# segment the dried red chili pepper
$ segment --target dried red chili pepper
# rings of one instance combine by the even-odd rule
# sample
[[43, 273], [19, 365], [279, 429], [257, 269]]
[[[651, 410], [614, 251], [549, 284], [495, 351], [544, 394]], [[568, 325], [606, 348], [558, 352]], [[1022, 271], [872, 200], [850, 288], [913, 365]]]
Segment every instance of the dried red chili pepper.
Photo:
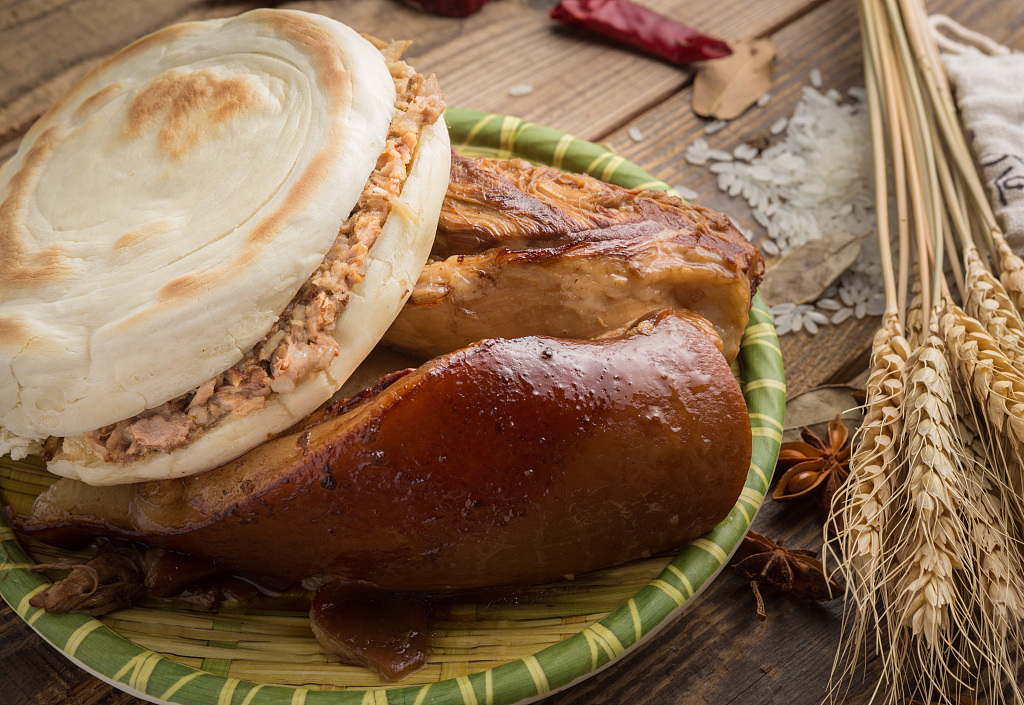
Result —
[[411, 0], [424, 8], [423, 9], [434, 14], [449, 17], [464, 17], [474, 13], [482, 8], [489, 0]]
[[732, 51], [724, 41], [703, 34], [694, 29], [627, 0], [562, 0], [551, 12], [552, 18], [571, 26], [577, 26], [611, 38], [675, 64], [718, 58], [730, 55]]

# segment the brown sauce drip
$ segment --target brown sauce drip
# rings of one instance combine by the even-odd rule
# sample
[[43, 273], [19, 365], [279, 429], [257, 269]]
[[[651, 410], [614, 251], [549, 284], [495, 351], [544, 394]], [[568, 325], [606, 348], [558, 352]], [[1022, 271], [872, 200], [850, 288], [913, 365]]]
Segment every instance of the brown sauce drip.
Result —
[[345, 662], [370, 668], [387, 680], [396, 681], [422, 668], [426, 661], [427, 635], [426, 605], [422, 598], [413, 595], [384, 592], [349, 583], [333, 582], [321, 586], [315, 593], [310, 611], [311, 627], [323, 651]]

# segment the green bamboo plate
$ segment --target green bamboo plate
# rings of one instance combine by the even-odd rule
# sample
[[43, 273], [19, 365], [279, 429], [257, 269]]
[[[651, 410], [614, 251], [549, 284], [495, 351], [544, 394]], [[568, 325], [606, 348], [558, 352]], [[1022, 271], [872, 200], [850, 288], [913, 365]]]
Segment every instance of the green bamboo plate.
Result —
[[[181, 611], [149, 603], [99, 620], [79, 615], [48, 615], [28, 602], [50, 583], [28, 569], [33, 562], [8, 525], [0, 519], [0, 594], [32, 628], [79, 666], [120, 689], [152, 702], [186, 705], [304, 705], [360, 703], [379, 705], [503, 705], [528, 702], [565, 688], [606, 667], [675, 618], [718, 574], [747, 530], [767, 491], [781, 440], [785, 387], [780, 348], [764, 301], [757, 296], [742, 343], [739, 374], [747, 400], [753, 432], [753, 455], [745, 487], [727, 520], [674, 556], [614, 569], [570, 583], [538, 589], [536, 601], [454, 607], [432, 635], [432, 650], [442, 655], [415, 684], [385, 688], [358, 668], [321, 663], [301, 613], [232, 614], [230, 607], [218, 614]], [[456, 149], [467, 155], [506, 158], [516, 156], [572, 171], [582, 171], [624, 187], [669, 188], [642, 169], [606, 149], [558, 131], [510, 117], [449, 108], [445, 115]], [[0, 499], [23, 507], [51, 480], [33, 465], [0, 460]], [[299, 683], [288, 673], [293, 662], [312, 664], [300, 667]], [[255, 661], [232, 661], [233, 653]]]

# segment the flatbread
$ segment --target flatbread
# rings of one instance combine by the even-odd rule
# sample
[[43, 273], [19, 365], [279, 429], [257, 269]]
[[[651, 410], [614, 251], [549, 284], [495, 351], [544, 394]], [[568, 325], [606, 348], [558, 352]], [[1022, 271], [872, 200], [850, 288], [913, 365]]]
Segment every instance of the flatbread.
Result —
[[[234, 18], [176, 25], [137, 41], [89, 73], [32, 127], [15, 156], [0, 171], [0, 427], [21, 437], [71, 436], [128, 418], [182, 394], [235, 364], [267, 331], [334, 242], [339, 226], [352, 210], [383, 146], [394, 110], [395, 86], [380, 52], [351, 29], [327, 18], [300, 12], [257, 10]], [[200, 448], [220, 443], [215, 435]]]
[[183, 477], [223, 464], [285, 430], [314, 411], [337, 391], [374, 347], [407, 300], [428, 257], [448, 181], [450, 142], [443, 119], [423, 129], [413, 165], [400, 196], [404, 207], [394, 208], [369, 254], [365, 278], [353, 288], [350, 299], [338, 318], [333, 336], [339, 345], [339, 354], [328, 368], [303, 380], [291, 393], [270, 395], [266, 407], [243, 416], [225, 416], [188, 446], [167, 453], [153, 452], [125, 465], [101, 461], [79, 438], [66, 438], [59, 454], [47, 464], [50, 472], [94, 485], [105, 485]]

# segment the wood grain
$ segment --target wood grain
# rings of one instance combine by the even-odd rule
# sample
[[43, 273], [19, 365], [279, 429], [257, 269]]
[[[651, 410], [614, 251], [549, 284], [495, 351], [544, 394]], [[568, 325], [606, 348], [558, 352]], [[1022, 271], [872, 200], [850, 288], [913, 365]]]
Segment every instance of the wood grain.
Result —
[[[414, 37], [408, 56], [421, 71], [437, 73], [451, 105], [509, 114], [544, 123], [588, 139], [596, 139], [683, 87], [692, 78], [689, 70], [670, 65], [560, 27], [548, 18], [549, 3], [504, 0], [488, 4], [482, 11], [464, 20], [435, 17], [393, 0], [341, 2], [297, 2], [278, 4], [285, 8], [319, 12], [386, 39]], [[259, 3], [205, 3], [194, 0], [148, 0], [130, 5], [115, 0], [68, 0], [39, 8], [28, 0], [0, 11], [0, 160], [12, 154], [15, 141], [43, 111], [96, 63], [138, 37], [172, 22], [226, 16], [250, 9]], [[744, 0], [702, 0], [686, 4], [662, 0], [659, 7], [692, 24], [734, 39], [767, 32], [805, 11], [816, 0], [779, 0], [751, 5]], [[510, 86], [530, 83], [535, 91], [528, 96], [509, 96]]]

